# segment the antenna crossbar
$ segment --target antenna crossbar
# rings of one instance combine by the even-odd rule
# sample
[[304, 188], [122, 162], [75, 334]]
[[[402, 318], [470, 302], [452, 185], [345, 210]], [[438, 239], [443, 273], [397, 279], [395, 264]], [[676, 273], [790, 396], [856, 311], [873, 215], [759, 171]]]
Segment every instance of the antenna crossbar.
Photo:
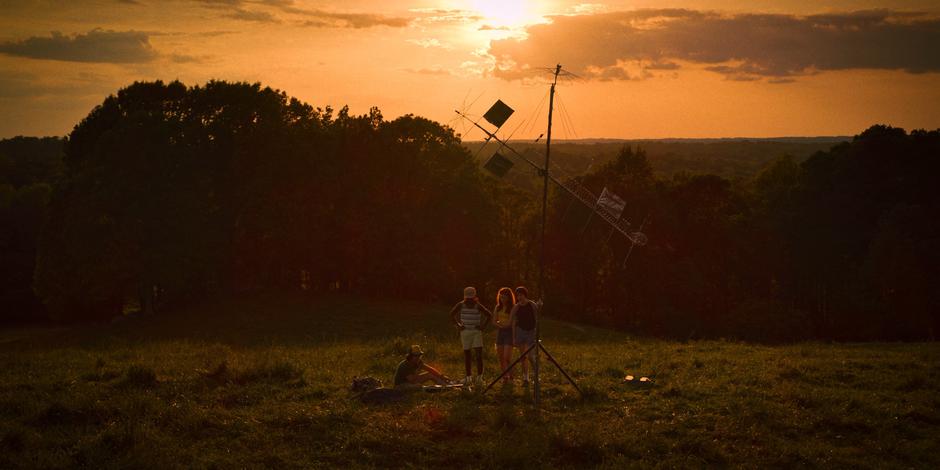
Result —
[[[615, 217], [604, 209], [597, 206], [597, 196], [573, 178], [561, 181], [549, 172], [548, 178], [581, 203], [593, 211], [613, 228], [634, 244], [645, 245], [646, 241], [645, 236], [638, 232], [631, 231], [632, 225], [627, 220]], [[455, 110], [456, 113], [484, 132], [487, 136], [487, 142], [492, 139], [540, 172], [547, 171], [494, 134], [471, 119], [459, 110]]]

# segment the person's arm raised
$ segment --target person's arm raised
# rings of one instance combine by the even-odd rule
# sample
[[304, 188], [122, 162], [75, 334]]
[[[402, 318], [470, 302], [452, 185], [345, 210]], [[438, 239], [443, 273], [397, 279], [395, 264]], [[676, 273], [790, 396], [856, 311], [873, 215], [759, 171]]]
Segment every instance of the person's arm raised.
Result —
[[455, 304], [450, 313], [452, 322], [456, 325], [458, 329], [463, 330], [464, 326], [457, 316], [461, 306], [462, 302]]

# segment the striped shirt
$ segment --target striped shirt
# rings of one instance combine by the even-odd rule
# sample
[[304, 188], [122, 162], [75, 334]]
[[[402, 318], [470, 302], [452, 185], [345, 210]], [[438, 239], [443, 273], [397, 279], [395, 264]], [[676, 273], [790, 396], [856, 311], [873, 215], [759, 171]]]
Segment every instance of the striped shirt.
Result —
[[460, 305], [459, 316], [460, 321], [466, 329], [479, 329], [482, 322], [482, 316], [478, 303], [471, 307], [462, 301]]

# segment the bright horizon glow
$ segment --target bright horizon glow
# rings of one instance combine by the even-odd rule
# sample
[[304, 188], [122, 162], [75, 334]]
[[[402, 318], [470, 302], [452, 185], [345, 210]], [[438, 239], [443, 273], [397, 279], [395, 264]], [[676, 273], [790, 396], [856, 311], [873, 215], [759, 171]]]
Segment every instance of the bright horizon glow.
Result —
[[[0, 139], [20, 135], [64, 135], [108, 96], [136, 81], [178, 80], [192, 87], [212, 80], [260, 82], [316, 107], [349, 107], [352, 114], [364, 114], [375, 105], [387, 119], [413, 113], [464, 130], [454, 119], [454, 108], [480, 115], [498, 98], [517, 110], [504, 129], [520, 129], [512, 138], [533, 139], [544, 130], [548, 70], [558, 63], [584, 79], [559, 83], [554, 138], [605, 138], [626, 139], [853, 135], [877, 123], [912, 129], [940, 128], [940, 60], [933, 51], [940, 50], [940, 5], [934, 0], [840, 0], [823, 4], [794, 0], [755, 0], [745, 3], [729, 0], [415, 0], [407, 3], [370, 0], [250, 0], [194, 1], [137, 0], [133, 1], [74, 0], [67, 2], [0, 2]], [[641, 10], [656, 10], [670, 21], [651, 22]], [[823, 25], [823, 29], [806, 18], [822, 14]]]
[[484, 18], [484, 22], [491, 26], [497, 27], [518, 28], [537, 21], [541, 16], [530, 6], [530, 2], [523, 0], [474, 0], [471, 7]]

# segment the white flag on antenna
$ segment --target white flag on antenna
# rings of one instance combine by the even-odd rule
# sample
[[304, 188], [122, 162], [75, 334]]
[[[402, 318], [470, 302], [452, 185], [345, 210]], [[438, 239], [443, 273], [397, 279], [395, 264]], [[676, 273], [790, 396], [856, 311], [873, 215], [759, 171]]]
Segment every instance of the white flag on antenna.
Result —
[[625, 202], [615, 194], [609, 191], [605, 187], [597, 202], [597, 206], [608, 213], [612, 215], [615, 219], [619, 219], [625, 207]]

